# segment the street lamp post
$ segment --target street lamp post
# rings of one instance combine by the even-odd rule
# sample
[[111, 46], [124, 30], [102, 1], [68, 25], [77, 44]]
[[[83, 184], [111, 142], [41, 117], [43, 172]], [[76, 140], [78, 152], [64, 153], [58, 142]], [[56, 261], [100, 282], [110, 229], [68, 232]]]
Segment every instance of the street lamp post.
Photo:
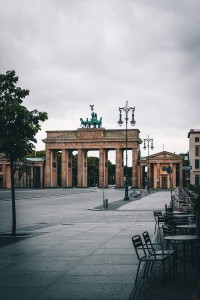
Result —
[[[150, 193], [149, 186], [149, 153], [150, 141], [151, 143], [151, 150], [152, 150], [154, 149], [153, 144], [153, 140], [151, 137], [150, 139], [148, 134], [148, 137], [149, 138], [144, 139], [144, 149], [145, 151], [147, 147], [148, 148], [148, 152], [147, 163], [147, 189], [148, 193]], [[147, 145], [146, 147], [146, 143], [147, 141]]]
[[128, 158], [127, 154], [128, 142], [128, 133], [127, 129], [128, 119], [129, 121], [128, 115], [129, 111], [132, 111], [132, 118], [131, 122], [130, 122], [132, 126], [134, 126], [136, 122], [135, 123], [134, 116], [135, 107], [129, 107], [128, 102], [127, 100], [126, 103], [125, 107], [119, 107], [119, 118], [118, 125], [121, 126], [122, 126], [123, 123], [122, 118], [122, 114], [123, 110], [125, 113], [126, 131], [126, 156], [125, 173], [125, 195], [124, 200], [129, 200], [128, 191], [128, 179], [127, 162]]

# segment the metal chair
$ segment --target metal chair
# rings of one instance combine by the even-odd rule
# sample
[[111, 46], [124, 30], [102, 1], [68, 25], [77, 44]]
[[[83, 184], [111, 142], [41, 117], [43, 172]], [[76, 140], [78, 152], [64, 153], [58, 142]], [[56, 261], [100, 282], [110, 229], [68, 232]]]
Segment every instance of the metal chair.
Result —
[[[164, 237], [169, 236], [170, 236], [174, 235], [174, 231], [172, 227], [168, 225], [163, 225], [162, 228], [163, 229], [163, 233]], [[166, 249], [168, 249], [169, 243], [169, 241], [167, 241], [166, 244]], [[177, 244], [172, 242], [173, 245], [173, 249], [176, 249], [175, 245]]]
[[159, 229], [159, 224], [158, 217], [162, 217], [163, 216], [162, 211], [158, 210], [155, 211], [153, 211], [153, 213], [155, 220], [156, 224], [155, 222], [155, 229], [154, 234], [156, 231], [157, 227], [157, 225]]
[[163, 244], [161, 243], [152, 243], [151, 239], [149, 235], [148, 231], [146, 231], [142, 233], [143, 237], [143, 238], [148, 250], [148, 253], [151, 255], [167, 255], [172, 259], [173, 267], [173, 272], [175, 276], [175, 272], [177, 272], [177, 262], [176, 257], [177, 257], [175, 249], [164, 249]]
[[149, 255], [147, 247], [144, 245], [140, 236], [141, 235], [136, 235], [132, 237], [132, 241], [134, 246], [137, 257], [139, 261], [139, 262], [136, 275], [135, 284], [136, 285], [138, 280], [138, 276], [140, 271], [141, 264], [144, 263], [144, 271], [143, 278], [147, 278], [151, 271], [152, 271], [154, 264], [155, 263], [162, 263], [163, 271], [163, 279], [164, 285], [166, 282], [166, 278], [165, 261], [168, 261], [169, 266], [169, 270], [171, 271], [169, 255], [156, 255], [153, 251], [151, 255], [150, 253]]

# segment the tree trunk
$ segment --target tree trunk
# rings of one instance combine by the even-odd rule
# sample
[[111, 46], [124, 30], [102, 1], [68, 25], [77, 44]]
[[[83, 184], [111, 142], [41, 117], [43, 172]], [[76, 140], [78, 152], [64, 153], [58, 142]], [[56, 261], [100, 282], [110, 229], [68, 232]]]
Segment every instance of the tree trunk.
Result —
[[16, 214], [15, 197], [15, 190], [14, 173], [14, 163], [12, 162], [10, 163], [11, 171], [11, 186], [12, 202], [12, 236], [16, 236]]

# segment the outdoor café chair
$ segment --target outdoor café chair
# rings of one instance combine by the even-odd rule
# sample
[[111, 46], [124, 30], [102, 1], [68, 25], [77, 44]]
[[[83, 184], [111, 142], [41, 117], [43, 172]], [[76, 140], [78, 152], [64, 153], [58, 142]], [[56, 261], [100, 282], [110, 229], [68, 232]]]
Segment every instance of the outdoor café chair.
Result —
[[158, 217], [162, 217], [163, 216], [162, 211], [158, 210], [155, 211], [153, 211], [153, 213], [155, 220], [155, 233], [158, 225], [158, 229], [159, 228]]
[[167, 255], [172, 259], [173, 267], [173, 271], [174, 275], [177, 270], [176, 252], [175, 249], [164, 249], [163, 244], [161, 243], [152, 243], [150, 236], [148, 232], [149, 231], [144, 231], [142, 235], [145, 243], [147, 247], [148, 253], [151, 255]]
[[160, 224], [164, 225], [168, 225], [168, 223], [172, 220], [172, 216], [165, 214], [161, 215], [163, 216], [158, 216], [158, 228], [160, 228]]
[[[169, 236], [175, 235], [174, 234], [174, 232], [173, 227], [172, 227], [169, 225], [163, 225], [162, 228], [163, 229], [163, 233], [164, 237]], [[172, 243], [173, 245], [173, 249], [176, 249], [176, 243]], [[167, 240], [166, 249], [168, 249], [169, 244], [169, 240], [168, 242]]]
[[163, 214], [162, 211], [158, 210], [154, 211], [153, 212], [156, 224], [155, 225], [155, 233], [156, 231], [157, 226], [158, 228], [159, 230], [160, 228], [160, 224], [168, 224], [168, 223], [171, 219], [172, 218], [171, 215]]
[[137, 257], [139, 261], [139, 262], [136, 275], [135, 284], [136, 286], [138, 279], [138, 278], [140, 271], [141, 264], [143, 263], [144, 269], [143, 278], [145, 279], [148, 277], [152, 270], [154, 265], [154, 263], [162, 263], [163, 271], [163, 279], [164, 285], [166, 282], [166, 273], [165, 262], [168, 261], [170, 274], [171, 275], [170, 259], [168, 255], [156, 255], [155, 253], [150, 255], [148, 252], [147, 248], [143, 243], [142, 239], [140, 235], [136, 235], [132, 237], [132, 241], [134, 246]]

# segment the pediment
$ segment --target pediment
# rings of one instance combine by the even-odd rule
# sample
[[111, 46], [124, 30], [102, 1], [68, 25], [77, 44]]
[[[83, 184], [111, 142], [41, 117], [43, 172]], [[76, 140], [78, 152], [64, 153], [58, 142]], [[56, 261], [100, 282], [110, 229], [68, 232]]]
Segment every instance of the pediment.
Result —
[[174, 153], [169, 152], [165, 151], [163, 151], [158, 153], [150, 155], [149, 154], [149, 159], [154, 160], [167, 160], [165, 159], [170, 160], [182, 160], [182, 157], [181, 156]]

